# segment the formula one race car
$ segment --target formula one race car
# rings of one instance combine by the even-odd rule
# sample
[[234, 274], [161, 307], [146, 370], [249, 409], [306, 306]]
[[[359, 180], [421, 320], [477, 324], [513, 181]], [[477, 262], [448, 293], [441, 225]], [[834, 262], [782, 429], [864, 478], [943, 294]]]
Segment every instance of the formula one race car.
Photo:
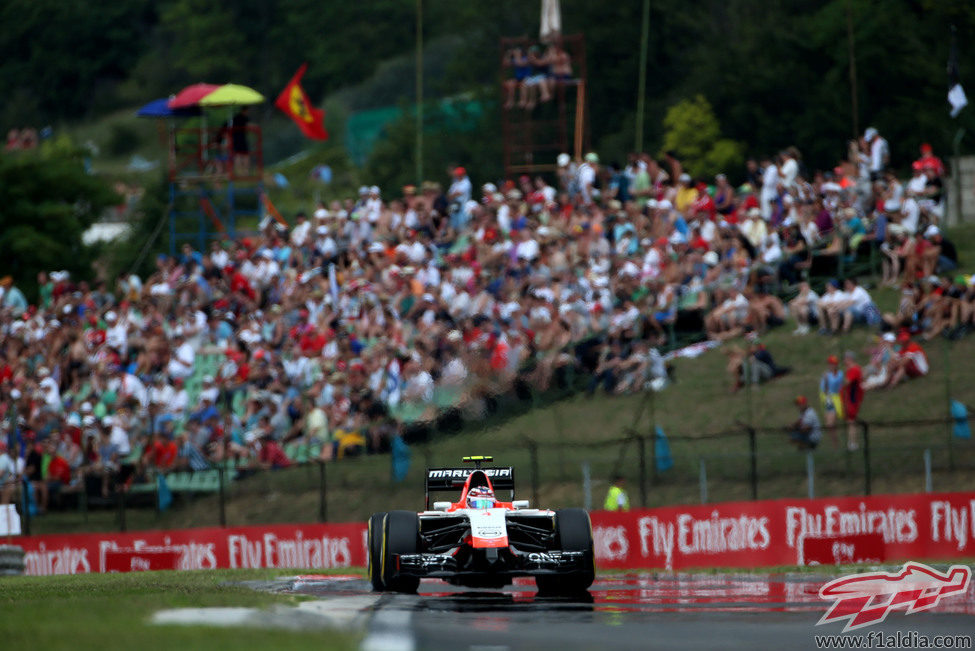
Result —
[[[510, 584], [514, 576], [534, 576], [540, 593], [581, 593], [588, 589], [594, 579], [594, 560], [592, 530], [588, 513], [582, 509], [543, 510], [530, 508], [527, 500], [514, 501], [513, 467], [481, 467], [482, 462], [492, 462], [492, 457], [476, 456], [462, 459], [475, 464], [475, 468], [428, 468], [425, 483], [426, 510], [422, 512], [396, 511], [372, 514], [368, 522], [369, 575], [374, 591], [416, 592], [421, 577], [435, 577], [461, 586], [495, 588]], [[458, 502], [435, 502], [430, 511], [430, 492], [459, 489], [461, 493]], [[495, 490], [511, 491], [509, 502], [498, 501]]]

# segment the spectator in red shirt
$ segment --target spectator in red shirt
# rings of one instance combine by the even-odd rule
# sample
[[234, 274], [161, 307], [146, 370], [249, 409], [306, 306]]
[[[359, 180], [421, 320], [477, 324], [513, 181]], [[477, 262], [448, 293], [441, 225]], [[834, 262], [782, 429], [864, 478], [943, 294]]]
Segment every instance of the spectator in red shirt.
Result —
[[258, 461], [261, 467], [265, 469], [273, 469], [286, 468], [292, 465], [293, 463], [284, 452], [280, 444], [268, 435], [261, 440], [258, 455]]
[[691, 218], [697, 215], [706, 216], [709, 220], [714, 220], [717, 209], [714, 200], [708, 192], [707, 185], [702, 182], [697, 185], [697, 197], [692, 203], [690, 209]]
[[888, 386], [892, 388], [905, 379], [912, 379], [924, 376], [928, 373], [929, 369], [928, 361], [925, 353], [919, 344], [912, 340], [908, 331], [904, 330], [898, 336], [898, 341], [901, 345]]
[[845, 369], [843, 386], [840, 393], [843, 404], [844, 417], [847, 423], [847, 448], [852, 451], [858, 449], [858, 445], [856, 424], [859, 410], [863, 402], [864, 392], [862, 385], [863, 374], [860, 366], [856, 363], [855, 354], [851, 351], [847, 351], [844, 357]]
[[915, 163], [922, 169], [931, 169], [935, 171], [935, 175], [939, 177], [944, 176], [945, 171], [945, 167], [941, 159], [934, 155], [931, 145], [923, 142], [920, 146], [921, 157]]
[[178, 447], [175, 442], [165, 436], [158, 431], [153, 437], [152, 441], [143, 454], [142, 460], [144, 468], [154, 468], [159, 472], [165, 472], [172, 468], [178, 455]]

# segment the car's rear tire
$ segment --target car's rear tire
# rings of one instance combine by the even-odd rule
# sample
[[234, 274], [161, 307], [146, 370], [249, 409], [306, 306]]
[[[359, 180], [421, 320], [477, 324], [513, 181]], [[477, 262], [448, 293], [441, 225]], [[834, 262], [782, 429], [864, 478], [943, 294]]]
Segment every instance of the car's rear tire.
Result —
[[397, 570], [395, 555], [408, 554], [414, 554], [418, 552], [419, 530], [419, 521], [416, 513], [407, 511], [393, 511], [386, 514], [384, 521], [382, 552], [382, 578], [385, 590], [408, 593], [415, 593], [420, 582], [418, 577], [400, 576]]
[[594, 581], [595, 575], [592, 531], [589, 515], [584, 509], [573, 508], [559, 510], [556, 514], [556, 530], [559, 550], [571, 552], [586, 552], [585, 560], [586, 568], [570, 573], [555, 575], [536, 575], [536, 584], [540, 593], [577, 594], [587, 591]]
[[374, 591], [381, 591], [385, 588], [382, 576], [382, 548], [385, 513], [375, 513], [369, 518], [367, 539], [368, 545], [368, 576]]

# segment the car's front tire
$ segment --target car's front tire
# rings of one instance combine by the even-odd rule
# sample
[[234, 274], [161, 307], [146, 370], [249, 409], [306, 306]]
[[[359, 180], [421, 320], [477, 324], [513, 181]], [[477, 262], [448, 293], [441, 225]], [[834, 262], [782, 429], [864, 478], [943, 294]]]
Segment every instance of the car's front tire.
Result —
[[368, 525], [367, 541], [368, 545], [368, 576], [374, 591], [383, 591], [384, 585], [382, 574], [382, 550], [385, 513], [375, 513], [369, 518]]
[[419, 577], [401, 576], [396, 567], [395, 555], [414, 554], [418, 552], [419, 530], [419, 521], [416, 513], [407, 511], [393, 511], [386, 514], [384, 520], [382, 552], [382, 578], [385, 590], [408, 593], [415, 593], [419, 585]]
[[577, 594], [587, 591], [594, 581], [595, 576], [593, 543], [591, 523], [588, 513], [584, 509], [572, 508], [556, 511], [557, 548], [563, 551], [586, 553], [585, 559], [586, 567], [568, 574], [536, 576], [536, 583], [540, 593]]

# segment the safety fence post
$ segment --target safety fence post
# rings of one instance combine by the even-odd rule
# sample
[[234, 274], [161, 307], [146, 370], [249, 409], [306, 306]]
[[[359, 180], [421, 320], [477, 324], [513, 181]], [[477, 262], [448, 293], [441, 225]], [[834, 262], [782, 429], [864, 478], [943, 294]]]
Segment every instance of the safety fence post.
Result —
[[22, 526], [23, 534], [27, 536], [31, 535], [31, 525], [30, 504], [30, 500], [28, 492], [29, 488], [29, 480], [23, 477], [22, 482], [21, 496], [22, 498]]
[[225, 504], [226, 500], [225, 489], [225, 469], [222, 464], [218, 467], [219, 487], [219, 523], [221, 527], [226, 527], [226, 517]]
[[538, 447], [536, 442], [529, 438], [525, 437], [525, 442], [529, 452], [530, 458], [530, 480], [532, 495], [532, 504], [536, 506], [540, 504], [539, 493]]
[[588, 511], [592, 510], [592, 492], [591, 469], [590, 461], [584, 461], [581, 465], [582, 476], [583, 480], [583, 499], [584, 509]]
[[702, 504], [706, 504], [708, 501], [708, 490], [706, 464], [705, 459], [701, 458], [699, 461], [699, 476], [700, 500]]
[[757, 452], [756, 431], [754, 427], [748, 424], [747, 429], [749, 440], [750, 474], [751, 494], [753, 500], [758, 500], [758, 483], [757, 460]]
[[813, 454], [811, 450], [806, 452], [806, 469], [807, 477], [808, 499], [814, 499], [815, 495], [814, 485], [815, 465]]
[[327, 511], [326, 488], [326, 462], [321, 462], [318, 464], [319, 468], [319, 511], [318, 516], [320, 522], [327, 522]]
[[117, 493], [118, 497], [119, 519], [119, 523], [120, 531], [124, 533], [127, 529], [126, 523], [125, 490], [118, 490]]
[[923, 454], [924, 464], [924, 477], [925, 475], [924, 488], [925, 492], [929, 493], [933, 492], [932, 469], [932, 457], [930, 449], [925, 449]]
[[859, 421], [862, 430], [863, 446], [864, 480], [864, 495], [871, 495], [872, 482], [870, 453], [869, 424], [865, 421]]
[[636, 436], [638, 442], [639, 460], [639, 485], [641, 504], [643, 508], [647, 508], [647, 475], [646, 452], [646, 437], [637, 435]]

